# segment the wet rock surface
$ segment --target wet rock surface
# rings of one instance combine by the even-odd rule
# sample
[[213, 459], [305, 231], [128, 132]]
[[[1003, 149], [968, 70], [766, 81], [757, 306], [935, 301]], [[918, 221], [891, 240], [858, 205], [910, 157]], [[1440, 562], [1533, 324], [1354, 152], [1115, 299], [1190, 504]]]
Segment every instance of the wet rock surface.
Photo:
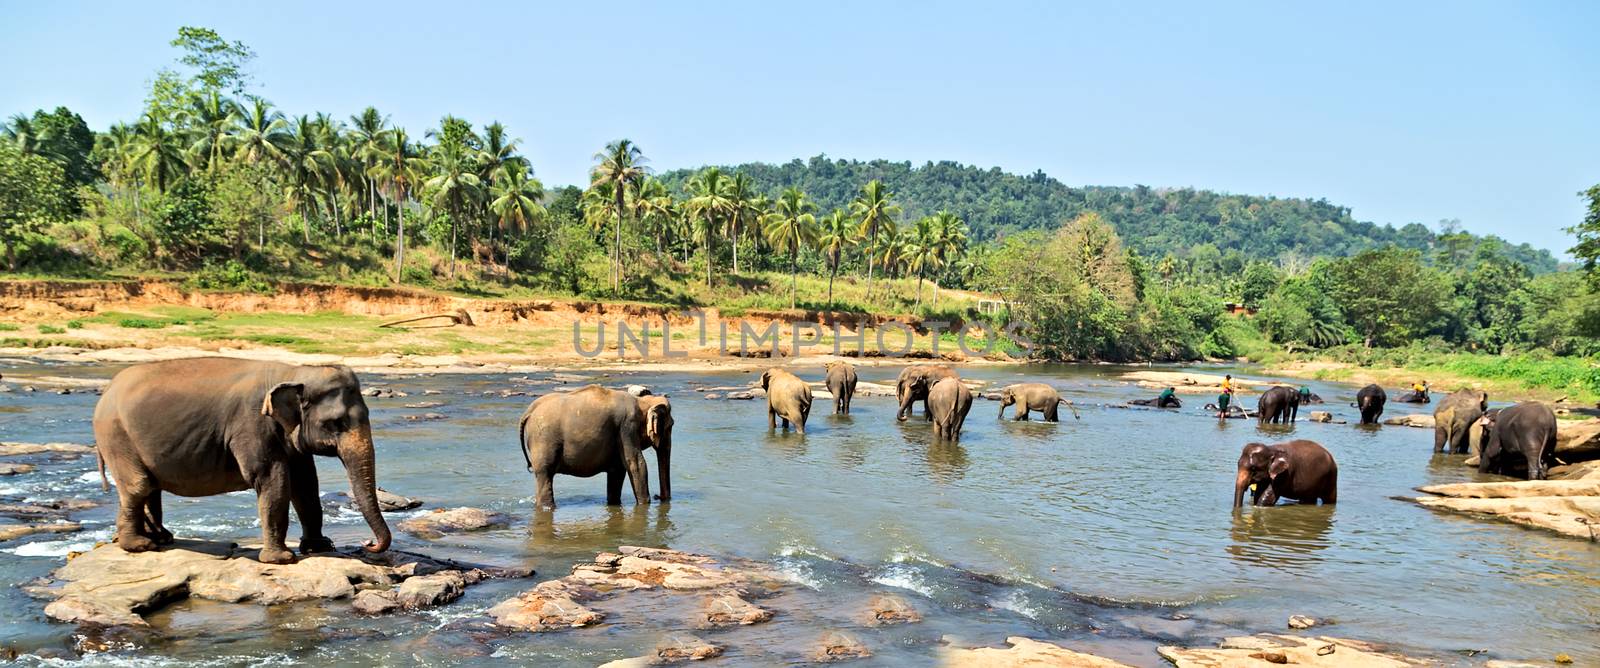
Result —
[[511, 518], [501, 513], [475, 508], [459, 507], [448, 509], [437, 509], [430, 513], [398, 523], [397, 529], [424, 538], [437, 538], [447, 534], [458, 533], [508, 526]]
[[349, 599], [362, 590], [359, 611], [373, 613], [428, 607], [456, 599], [467, 586], [491, 577], [515, 577], [527, 575], [527, 571], [473, 566], [400, 551], [369, 555], [358, 548], [301, 558], [293, 564], [271, 565], [254, 560], [258, 548], [238, 548], [231, 544], [181, 540], [168, 549], [132, 554], [113, 544], [101, 544], [90, 551], [70, 557], [66, 565], [56, 570], [51, 584], [31, 588], [28, 593], [52, 600], [45, 608], [46, 615], [60, 621], [103, 626], [147, 626], [144, 615], [174, 601], [190, 597], [230, 603], [275, 604], [316, 599]]
[[1432, 415], [1418, 414], [1407, 415], [1391, 416], [1382, 420], [1382, 424], [1393, 426], [1401, 426], [1432, 429], [1435, 425], [1435, 420]]
[[0, 525], [0, 543], [36, 534], [52, 533], [57, 534], [79, 532], [82, 528], [77, 522], [44, 522], [32, 524], [20, 524]]
[[1376, 645], [1360, 641], [1327, 637], [1304, 637], [1272, 634], [1227, 638], [1216, 648], [1185, 648], [1166, 646], [1159, 648], [1159, 654], [1179, 668], [1264, 668], [1284, 664], [1300, 666], [1358, 668], [1404, 668], [1410, 666], [1431, 665], [1420, 660], [1385, 651]]
[[[379, 507], [382, 512], [398, 512], [418, 508], [424, 504], [422, 500], [395, 494], [379, 488], [375, 491]], [[325, 506], [357, 508], [355, 501], [347, 492], [331, 492], [323, 495], [322, 499]]]
[[94, 446], [69, 443], [0, 443], [0, 456], [20, 456], [50, 453], [73, 454], [81, 455], [95, 453]]
[[940, 654], [940, 665], [946, 668], [1010, 668], [1033, 667], [1095, 668], [1131, 668], [1126, 664], [1089, 654], [1068, 649], [1052, 643], [1038, 641], [1023, 637], [1012, 636], [1006, 639], [1007, 648], [944, 648]]
[[1576, 480], [1512, 481], [1504, 482], [1447, 484], [1422, 487], [1418, 490], [1433, 496], [1414, 498], [1415, 502], [1427, 508], [1489, 517], [1522, 525], [1550, 530], [1564, 535], [1593, 541], [1600, 537], [1600, 477]]

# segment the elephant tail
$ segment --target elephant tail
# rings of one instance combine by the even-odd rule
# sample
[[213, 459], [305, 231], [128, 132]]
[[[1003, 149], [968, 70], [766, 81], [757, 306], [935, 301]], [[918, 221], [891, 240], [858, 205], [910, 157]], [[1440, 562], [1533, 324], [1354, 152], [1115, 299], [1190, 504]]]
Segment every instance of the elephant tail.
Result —
[[1074, 404], [1070, 401], [1064, 398], [1058, 399], [1058, 404], [1066, 406], [1072, 413], [1075, 420], [1082, 420]]
[[532, 414], [533, 408], [532, 402], [524, 412], [519, 419], [519, 433], [518, 448], [524, 456], [527, 470], [532, 473], [531, 459], [528, 453], [525, 431], [527, 423]]
[[99, 474], [102, 480], [102, 492], [109, 491], [109, 484], [106, 472], [106, 466], [104, 454], [96, 447], [96, 454]]

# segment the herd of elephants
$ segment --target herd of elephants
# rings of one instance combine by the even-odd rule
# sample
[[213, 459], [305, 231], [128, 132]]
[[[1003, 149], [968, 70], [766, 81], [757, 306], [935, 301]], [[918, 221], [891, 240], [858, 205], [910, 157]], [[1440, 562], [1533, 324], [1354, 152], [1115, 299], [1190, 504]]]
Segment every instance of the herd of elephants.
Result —
[[[355, 502], [375, 537], [363, 546], [369, 553], [386, 551], [392, 539], [377, 502], [374, 445], [368, 411], [356, 373], [344, 366], [298, 365], [228, 358], [195, 358], [140, 364], [116, 373], [95, 407], [93, 426], [102, 477], [109, 471], [118, 485], [115, 543], [129, 552], [147, 551], [174, 540], [162, 523], [161, 493], [191, 497], [255, 490], [263, 541], [259, 557], [265, 563], [288, 563], [295, 559], [285, 542], [291, 504], [304, 530], [298, 546], [304, 555], [334, 549], [322, 530], [322, 507], [313, 455], [338, 457], [346, 469]], [[644, 450], [656, 449], [660, 501], [669, 500], [673, 417], [670, 401], [637, 386], [622, 391], [593, 385], [537, 397], [524, 412], [517, 427], [527, 466], [535, 479], [537, 506], [554, 509], [553, 478], [557, 473], [585, 478], [605, 473], [608, 504], [620, 504], [624, 476], [631, 482], [635, 503], [651, 502]], [[1467, 454], [1477, 426], [1480, 471], [1511, 473], [1524, 466], [1527, 478], [1542, 479], [1555, 451], [1556, 423], [1551, 408], [1533, 401], [1490, 411], [1485, 392], [1463, 389], [1445, 397], [1435, 408], [1435, 453]], [[1276, 444], [1248, 443], [1239, 457], [1233, 504], [1240, 507], [1247, 488], [1255, 505], [1272, 505], [1281, 498], [1307, 503], [1335, 503], [1338, 467], [1328, 450], [1310, 440], [1298, 439]], [[938, 439], [958, 441], [974, 395], [953, 368], [935, 363], [905, 367], [897, 379], [898, 420], [908, 420], [919, 400]], [[785, 369], [771, 368], [760, 376], [770, 427], [804, 431], [814, 397], [808, 383]], [[1020, 383], [1000, 390], [1000, 416], [1013, 404], [1017, 421], [1037, 411], [1045, 421], [1056, 421], [1062, 404], [1075, 411], [1054, 387], [1041, 383]], [[1301, 403], [1315, 396], [1277, 385], [1261, 395], [1256, 416], [1264, 423], [1293, 422]], [[828, 365], [825, 384], [834, 399], [834, 413], [849, 414], [857, 382], [855, 369], [845, 362]], [[1362, 424], [1377, 424], [1387, 398], [1383, 388], [1369, 384], [1356, 394]], [[1160, 399], [1137, 403], [1164, 406], [1177, 403], [1169, 389]], [[1404, 400], [1428, 403], [1426, 391], [1409, 393]]]

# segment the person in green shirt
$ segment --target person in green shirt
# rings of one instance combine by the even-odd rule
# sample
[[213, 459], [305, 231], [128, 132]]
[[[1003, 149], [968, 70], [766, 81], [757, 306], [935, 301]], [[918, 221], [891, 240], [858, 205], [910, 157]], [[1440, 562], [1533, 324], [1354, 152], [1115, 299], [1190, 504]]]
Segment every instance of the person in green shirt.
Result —
[[1160, 408], [1174, 407], [1175, 408], [1181, 405], [1175, 395], [1175, 389], [1171, 387], [1167, 387], [1159, 395], [1156, 402], [1156, 406]]

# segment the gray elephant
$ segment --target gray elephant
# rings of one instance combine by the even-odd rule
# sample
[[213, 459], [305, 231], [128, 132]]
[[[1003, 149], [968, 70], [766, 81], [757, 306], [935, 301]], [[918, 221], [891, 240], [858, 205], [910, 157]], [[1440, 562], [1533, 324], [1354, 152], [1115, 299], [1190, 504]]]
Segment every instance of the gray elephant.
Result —
[[1246, 489], [1252, 492], [1252, 505], [1272, 506], [1281, 498], [1296, 500], [1302, 503], [1336, 504], [1338, 468], [1333, 456], [1321, 445], [1309, 440], [1298, 439], [1282, 443], [1270, 445], [1251, 443], [1245, 446], [1238, 461], [1233, 506], [1241, 507]]
[[1487, 393], [1478, 390], [1462, 389], [1449, 395], [1439, 402], [1434, 412], [1435, 422], [1435, 434], [1434, 453], [1443, 453], [1466, 454], [1470, 451], [1471, 428], [1483, 415], [1487, 408]]
[[929, 414], [932, 418], [936, 434], [939, 438], [953, 442], [959, 441], [961, 431], [973, 400], [973, 396], [969, 388], [957, 378], [947, 377], [938, 381], [928, 393]]
[[827, 365], [827, 373], [825, 381], [826, 386], [834, 398], [834, 413], [845, 415], [850, 413], [851, 403], [857, 383], [857, 375], [853, 366], [845, 362], [839, 362]]
[[1378, 384], [1368, 384], [1358, 391], [1356, 404], [1361, 414], [1360, 424], [1377, 424], [1383, 412], [1387, 398], [1386, 392]]
[[281, 564], [295, 561], [285, 542], [291, 504], [304, 531], [298, 548], [305, 554], [334, 550], [332, 542], [322, 534], [322, 509], [313, 455], [337, 456], [346, 467], [353, 497], [375, 537], [364, 546], [369, 553], [387, 550], [392, 538], [377, 503], [374, 452], [369, 416], [356, 375], [345, 366], [305, 366], [227, 358], [199, 358], [139, 364], [116, 374], [95, 407], [93, 424], [102, 477], [108, 468], [116, 481], [119, 504], [114, 542], [129, 552], [147, 551], [172, 540], [172, 534], [162, 526], [161, 493], [192, 497], [255, 490], [263, 543], [258, 559], [264, 563]]
[[1525, 464], [1526, 480], [1544, 480], [1549, 467], [1555, 465], [1555, 451], [1557, 439], [1556, 417], [1551, 409], [1542, 403], [1529, 401], [1511, 407], [1488, 412], [1477, 421], [1482, 427], [1482, 451], [1479, 457], [1479, 472], [1507, 474]]
[[805, 434], [805, 426], [813, 400], [812, 391], [806, 382], [785, 369], [773, 368], [764, 372], [761, 377], [761, 386], [765, 391], [768, 407], [769, 429], [776, 428], [780, 419], [786, 431], [792, 423], [798, 433]]
[[1263, 393], [1258, 402], [1258, 416], [1261, 423], [1282, 424], [1294, 423], [1302, 396], [1294, 388], [1279, 385], [1271, 387]]
[[948, 366], [931, 364], [916, 364], [903, 369], [898, 378], [896, 386], [896, 394], [899, 405], [897, 420], [905, 421], [912, 415], [912, 403], [919, 400], [924, 402], [925, 415], [930, 422], [933, 418], [927, 401], [929, 389], [939, 381], [946, 378], [959, 378], [958, 374]]
[[1001, 404], [998, 416], [1003, 419], [1006, 407], [1016, 405], [1014, 421], [1027, 421], [1032, 410], [1042, 413], [1042, 419], [1047, 422], [1055, 422], [1059, 420], [1058, 409], [1061, 404], [1068, 404], [1070, 409], [1070, 403], [1063, 399], [1055, 388], [1043, 383], [1021, 383], [1004, 387], [1000, 393]]
[[653, 447], [656, 451], [661, 501], [670, 501], [670, 467], [673, 418], [667, 396], [634, 396], [626, 392], [592, 385], [573, 392], [547, 395], [532, 401], [519, 421], [519, 438], [528, 469], [535, 476], [536, 504], [547, 511], [555, 508], [552, 480], [556, 473], [588, 478], [604, 472], [607, 477], [607, 504], [620, 505], [623, 477], [630, 480], [636, 504], [650, 504], [649, 474], [643, 451]]

